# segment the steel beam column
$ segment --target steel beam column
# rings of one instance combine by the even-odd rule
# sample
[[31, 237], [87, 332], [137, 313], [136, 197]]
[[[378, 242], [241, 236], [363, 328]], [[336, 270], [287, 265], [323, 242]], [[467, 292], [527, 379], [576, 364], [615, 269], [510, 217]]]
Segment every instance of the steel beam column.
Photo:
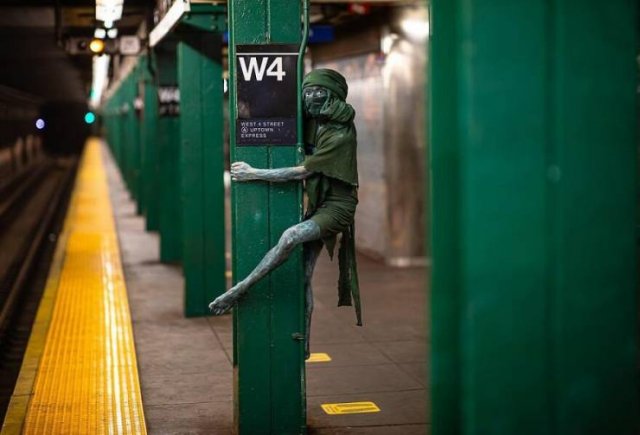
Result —
[[138, 63], [134, 75], [135, 96], [136, 130], [139, 153], [138, 159], [137, 194], [137, 210], [138, 214], [146, 217], [147, 212], [146, 181], [146, 177], [145, 165], [147, 149], [146, 150], [145, 127], [145, 114], [144, 101], [145, 79], [147, 75], [147, 66], [148, 58], [147, 54], [140, 54], [138, 58]]
[[636, 262], [636, 66], [637, 1], [558, 0], [514, 3], [490, 0], [432, 0], [431, 83], [430, 87], [433, 236], [432, 317], [432, 389], [434, 434], [638, 434], [638, 408]]
[[[304, 355], [304, 300], [301, 249], [297, 249], [282, 266], [253, 287], [239, 303], [234, 315], [234, 350], [235, 416], [236, 431], [240, 434], [297, 434], [305, 432], [306, 414]], [[237, 114], [235, 56], [237, 46], [244, 44], [274, 44], [278, 43], [299, 44], [301, 39], [301, 6], [299, 1], [283, 0], [231, 0], [229, 4], [230, 40], [230, 109], [231, 157], [233, 161], [245, 161], [257, 168], [276, 168], [298, 165], [301, 157], [300, 150], [293, 146], [237, 146], [235, 124]], [[234, 280], [245, 277], [257, 264], [269, 249], [276, 244], [283, 231], [301, 220], [301, 183], [234, 183], [232, 191], [233, 272]]]
[[[200, 316], [209, 314], [208, 303], [225, 291], [226, 279], [224, 189], [224, 152], [222, 50], [222, 34], [226, 12], [225, 8], [206, 5], [192, 5], [191, 14], [180, 27], [178, 34], [178, 82], [181, 99], [181, 112], [180, 119], [182, 170], [183, 268], [185, 279], [185, 300], [184, 311], [186, 316]], [[194, 21], [205, 24], [201, 27], [189, 24]]]
[[142, 157], [143, 151], [140, 130], [141, 132], [141, 125], [140, 118], [141, 114], [138, 97], [140, 97], [138, 84], [139, 86], [140, 63], [138, 63], [127, 79], [129, 98], [131, 108], [130, 117], [130, 140], [132, 167], [131, 171], [132, 181], [131, 193], [136, 203], [136, 213], [141, 216], [144, 203], [142, 197]]
[[135, 74], [131, 73], [125, 78], [121, 88], [123, 93], [124, 103], [126, 106], [126, 111], [124, 116], [125, 130], [125, 141], [124, 146], [127, 157], [126, 176], [128, 183], [128, 189], [132, 198], [137, 202], [137, 162], [139, 153], [138, 144], [138, 133], [136, 129], [136, 113], [134, 105], [135, 97], [135, 91], [136, 85]]
[[151, 51], [144, 56], [142, 63], [141, 80], [143, 104], [143, 110], [141, 128], [141, 139], [144, 151], [142, 165], [143, 188], [142, 192], [145, 206], [146, 226], [146, 231], [157, 231], [159, 227], [159, 213], [161, 200], [160, 189], [161, 180], [159, 170], [158, 141], [158, 88], [157, 84], [155, 58]]
[[126, 112], [128, 109], [125, 99], [125, 94], [123, 90], [123, 84], [121, 83], [116, 92], [118, 107], [118, 148], [120, 160], [119, 163], [121, 174], [127, 188], [129, 190], [128, 163], [126, 141]]
[[[179, 262], [182, 257], [182, 210], [180, 163], [180, 119], [170, 103], [160, 101], [159, 106], [158, 135], [158, 146], [160, 181], [160, 210], [159, 217], [160, 239], [160, 258], [162, 262]], [[159, 76], [159, 93], [164, 93], [163, 99], [167, 94], [168, 90], [177, 89], [176, 41], [165, 41], [161, 47], [156, 47]]]

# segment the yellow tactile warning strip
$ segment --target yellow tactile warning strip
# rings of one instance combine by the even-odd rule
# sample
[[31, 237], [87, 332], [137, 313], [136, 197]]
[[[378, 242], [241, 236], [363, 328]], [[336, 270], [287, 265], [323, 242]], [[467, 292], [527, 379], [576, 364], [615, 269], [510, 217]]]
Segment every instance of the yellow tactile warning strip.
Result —
[[[99, 434], [146, 433], [128, 302], [117, 239], [99, 141], [94, 138], [88, 142], [78, 176], [70, 210], [65, 223], [66, 245], [64, 249], [64, 263], [60, 271], [57, 293], [46, 340], [29, 400], [24, 428], [24, 434]], [[33, 334], [29, 345], [38, 338]], [[16, 390], [24, 387], [17, 385]]]
[[332, 415], [356, 414], [359, 413], [371, 413], [380, 412], [380, 408], [373, 402], [347, 402], [345, 403], [322, 404], [321, 406], [325, 413]]
[[332, 361], [331, 357], [326, 353], [311, 353], [309, 357], [306, 361], [308, 363], [328, 362]]

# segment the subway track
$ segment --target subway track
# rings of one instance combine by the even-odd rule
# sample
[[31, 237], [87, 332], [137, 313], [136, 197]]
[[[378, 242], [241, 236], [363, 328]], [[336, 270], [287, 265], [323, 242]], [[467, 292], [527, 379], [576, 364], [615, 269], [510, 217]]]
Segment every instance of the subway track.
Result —
[[0, 421], [3, 419], [16, 381], [46, 278], [50, 261], [54, 251], [56, 238], [62, 227], [78, 160], [72, 157], [63, 159], [43, 158], [11, 179], [0, 184], [0, 374]]

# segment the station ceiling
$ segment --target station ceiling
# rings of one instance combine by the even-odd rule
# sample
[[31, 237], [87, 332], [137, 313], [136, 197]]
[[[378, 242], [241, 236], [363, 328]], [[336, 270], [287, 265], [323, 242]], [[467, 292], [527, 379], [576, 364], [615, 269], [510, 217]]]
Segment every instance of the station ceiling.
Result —
[[[87, 0], [3, 0], [0, 7], [0, 84], [31, 94], [46, 102], [86, 102], [91, 78], [91, 55], [71, 56], [64, 50], [64, 42], [66, 38], [77, 36], [92, 36], [95, 25], [95, 1]], [[143, 19], [145, 7], [148, 2], [143, 0], [126, 0], [123, 21], [124, 32], [130, 29], [132, 33]]]
[[[95, 26], [95, 0], [2, 0], [0, 6], [0, 84], [25, 92], [48, 102], [83, 102], [87, 100], [91, 78], [91, 56], [87, 55], [70, 56], [64, 49], [65, 39], [73, 37], [92, 37]], [[133, 34], [139, 25], [151, 11], [155, 1], [151, 0], [125, 0], [123, 18], [117, 24], [120, 34]], [[354, 0], [312, 0], [317, 15], [317, 9], [350, 3], [364, 3], [372, 5], [384, 5], [409, 3], [415, 0], [369, 0], [365, 2]]]

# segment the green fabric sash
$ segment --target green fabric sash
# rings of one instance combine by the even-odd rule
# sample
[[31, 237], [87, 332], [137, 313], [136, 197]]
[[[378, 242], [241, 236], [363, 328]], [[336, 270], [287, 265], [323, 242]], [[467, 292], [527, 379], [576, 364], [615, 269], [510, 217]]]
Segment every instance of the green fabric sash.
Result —
[[362, 326], [362, 315], [357, 268], [355, 245], [355, 226], [351, 225], [348, 230], [342, 233], [342, 238], [339, 253], [339, 263], [338, 302], [338, 306], [351, 306], [353, 300], [358, 326]]

